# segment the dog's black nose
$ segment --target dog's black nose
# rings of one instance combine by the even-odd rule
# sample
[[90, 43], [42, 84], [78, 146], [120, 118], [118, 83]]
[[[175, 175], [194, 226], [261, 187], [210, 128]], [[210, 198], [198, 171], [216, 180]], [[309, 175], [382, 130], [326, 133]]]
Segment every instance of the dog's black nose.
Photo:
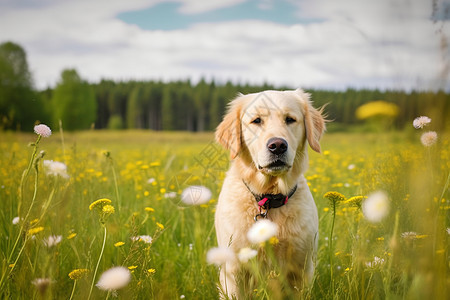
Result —
[[288, 148], [288, 144], [287, 141], [281, 138], [271, 138], [267, 143], [267, 147], [270, 152], [276, 155], [280, 155], [286, 152]]

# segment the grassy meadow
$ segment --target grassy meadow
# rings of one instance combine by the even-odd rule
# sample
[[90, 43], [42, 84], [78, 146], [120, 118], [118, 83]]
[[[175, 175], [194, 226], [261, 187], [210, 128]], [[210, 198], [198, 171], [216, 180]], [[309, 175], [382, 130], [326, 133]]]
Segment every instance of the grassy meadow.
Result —
[[[214, 209], [228, 165], [228, 154], [213, 142], [213, 134], [167, 133], [143, 131], [93, 131], [69, 133], [55, 131], [35, 145], [38, 135], [0, 132], [0, 236], [1, 270], [0, 299], [99, 299], [117, 297], [121, 299], [218, 299], [218, 268], [206, 263], [206, 252], [216, 245], [214, 225]], [[301, 292], [304, 299], [448, 299], [450, 292], [449, 260], [450, 232], [448, 179], [450, 167], [449, 137], [439, 132], [437, 143], [429, 147], [423, 146], [419, 140], [423, 131], [413, 129], [400, 132], [370, 133], [327, 133], [322, 140], [322, 155], [310, 152], [310, 167], [306, 176], [320, 213], [319, 244], [314, 282]], [[126, 287], [110, 294], [94, 286], [103, 272], [114, 266], [124, 266], [131, 271], [131, 281]], [[361, 202], [375, 191], [384, 191], [389, 197], [389, 213], [378, 222], [369, 222], [362, 212]], [[260, 280], [252, 287], [252, 299], [269, 299], [275, 297], [270, 290], [273, 282], [284, 281], [279, 269], [257, 274]], [[192, 185], [206, 186], [213, 193], [210, 202], [197, 206], [184, 205], [180, 198], [182, 191]], [[48, 173], [43, 160], [62, 162], [67, 166], [67, 178]], [[105, 213], [91, 206], [97, 199], [110, 199], [113, 211]], [[327, 192], [336, 192], [346, 198], [331, 199], [324, 196]]]

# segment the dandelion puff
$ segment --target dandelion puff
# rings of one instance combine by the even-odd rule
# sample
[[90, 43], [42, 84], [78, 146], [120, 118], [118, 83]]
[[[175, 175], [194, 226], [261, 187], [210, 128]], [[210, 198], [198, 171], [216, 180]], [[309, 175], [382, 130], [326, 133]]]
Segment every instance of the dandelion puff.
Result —
[[41, 295], [44, 295], [47, 289], [52, 282], [52, 280], [48, 278], [37, 278], [33, 280], [32, 283], [34, 285]]
[[253, 224], [249, 231], [248, 230], [247, 236], [250, 242], [255, 243], [262, 243], [268, 240], [274, 236], [278, 233], [278, 225], [269, 220], [265, 219], [263, 219]]
[[212, 195], [211, 191], [207, 188], [203, 186], [190, 186], [183, 191], [181, 197], [182, 202], [189, 205], [199, 205], [208, 203], [212, 196]]
[[43, 137], [47, 137], [51, 136], [52, 132], [50, 128], [46, 125], [44, 124], [40, 124], [35, 126], [34, 127], [34, 132], [39, 135]]
[[114, 267], [104, 272], [101, 276], [99, 280], [96, 285], [100, 289], [106, 291], [114, 291], [118, 290], [127, 286], [131, 279], [131, 274], [128, 268], [122, 267]]
[[386, 217], [389, 212], [390, 207], [389, 202], [388, 196], [385, 192], [381, 191], [377, 191], [368, 196], [368, 197], [362, 204], [362, 211], [367, 220], [374, 223], [379, 222], [385, 217]]
[[50, 160], [44, 160], [43, 163], [47, 175], [55, 176], [60, 176], [63, 178], [67, 179], [70, 177], [67, 173], [67, 167], [64, 163], [56, 161]]
[[424, 146], [429, 147], [436, 143], [438, 136], [437, 138], [437, 133], [433, 131], [430, 131], [423, 133], [420, 140], [421, 140], [421, 142]]
[[245, 263], [257, 255], [257, 251], [253, 249], [246, 247], [241, 249], [240, 250], [238, 254], [238, 258], [240, 262]]
[[230, 248], [226, 247], [215, 247], [217, 248], [212, 248], [207, 252], [207, 256], [206, 259], [209, 264], [214, 264], [218, 266], [222, 265], [228, 262], [233, 262], [235, 259], [235, 255], [233, 251]]
[[431, 121], [431, 119], [429, 117], [425, 116], [421, 116], [414, 119], [413, 124], [414, 128], [418, 129], [422, 129], [424, 126], [428, 125]]
[[60, 235], [53, 235], [49, 236], [43, 240], [44, 245], [50, 248], [57, 245], [58, 244], [62, 241], [62, 236]]

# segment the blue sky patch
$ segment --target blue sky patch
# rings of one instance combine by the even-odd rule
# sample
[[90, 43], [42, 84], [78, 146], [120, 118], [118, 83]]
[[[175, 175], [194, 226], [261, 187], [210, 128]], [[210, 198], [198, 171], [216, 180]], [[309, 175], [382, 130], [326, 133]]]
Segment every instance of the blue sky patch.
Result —
[[258, 20], [271, 22], [286, 25], [290, 25], [298, 23], [308, 23], [313, 20], [301, 20], [296, 14], [297, 7], [286, 1], [275, 1], [270, 8], [264, 9], [259, 6], [259, 1], [255, 0], [251, 0], [236, 5], [196, 14], [182, 14], [179, 10], [182, 4], [175, 2], [167, 2], [158, 4], [147, 9], [120, 13], [117, 18], [129, 24], [134, 24], [145, 30], [171, 30], [184, 29], [198, 23], [223, 22], [245, 20]]

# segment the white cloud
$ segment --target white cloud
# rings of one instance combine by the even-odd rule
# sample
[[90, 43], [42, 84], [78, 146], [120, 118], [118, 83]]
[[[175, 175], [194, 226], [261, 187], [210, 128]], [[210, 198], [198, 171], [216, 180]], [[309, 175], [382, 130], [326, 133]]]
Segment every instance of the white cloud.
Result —
[[180, 2], [183, 4], [180, 8], [181, 13], [189, 14], [202, 13], [218, 9], [232, 6], [246, 1], [248, 0], [207, 0], [209, 1], [201, 0], [181, 0], [173, 2]]
[[[0, 27], [9, 29], [0, 31], [0, 41], [12, 40], [25, 47], [36, 84], [41, 89], [55, 84], [64, 68], [72, 67], [77, 69], [83, 78], [95, 82], [102, 78], [121, 79], [157, 79], [170, 80], [191, 78], [195, 81], [202, 77], [253, 83], [267, 82], [294, 87], [339, 88], [353, 87], [423, 89], [445, 87], [450, 88], [448, 81], [438, 79], [443, 63], [440, 45], [440, 35], [436, 33], [438, 25], [430, 21], [431, 3], [386, 0], [382, 1], [299, 1], [299, 17], [320, 20], [312, 23], [288, 26], [261, 21], [240, 21], [196, 24], [188, 28], [170, 31], [145, 30], [118, 20], [116, 16], [121, 12], [148, 8], [163, 0], [106, 1], [92, 1], [88, 0], [68, 1], [47, 0], [43, 2], [28, 0], [26, 6], [19, 6], [13, 0], [0, 5]], [[180, 12], [187, 14], [197, 13], [233, 5], [245, 0], [221, 1], [181, 0]]]

